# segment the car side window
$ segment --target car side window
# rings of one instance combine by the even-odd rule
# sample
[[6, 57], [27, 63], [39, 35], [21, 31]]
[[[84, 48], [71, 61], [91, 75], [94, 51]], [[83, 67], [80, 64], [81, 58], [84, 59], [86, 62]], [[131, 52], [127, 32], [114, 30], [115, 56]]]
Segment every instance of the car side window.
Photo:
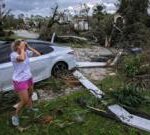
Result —
[[1, 44], [0, 47], [0, 64], [1, 64], [5, 63], [10, 62], [10, 53], [12, 52], [11, 47], [11, 43], [3, 43], [5, 44]]
[[54, 48], [50, 47], [50, 44], [44, 43], [30, 42], [29, 41], [29, 45], [41, 53], [42, 55], [47, 54], [53, 51], [53, 49]]

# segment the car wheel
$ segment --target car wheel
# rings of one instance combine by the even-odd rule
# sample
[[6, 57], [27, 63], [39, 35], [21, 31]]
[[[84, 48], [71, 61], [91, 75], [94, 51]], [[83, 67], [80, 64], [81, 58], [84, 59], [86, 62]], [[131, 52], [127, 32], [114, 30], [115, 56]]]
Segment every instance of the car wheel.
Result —
[[55, 64], [52, 69], [52, 75], [55, 77], [59, 77], [66, 74], [68, 70], [68, 65], [64, 62], [59, 62]]

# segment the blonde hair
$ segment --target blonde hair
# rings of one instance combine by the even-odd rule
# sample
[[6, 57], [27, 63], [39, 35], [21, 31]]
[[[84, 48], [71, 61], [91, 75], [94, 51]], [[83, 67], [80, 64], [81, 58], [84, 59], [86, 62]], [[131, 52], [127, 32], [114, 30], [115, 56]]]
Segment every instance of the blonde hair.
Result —
[[12, 51], [17, 51], [18, 48], [23, 40], [22, 39], [18, 39], [14, 41], [11, 46]]

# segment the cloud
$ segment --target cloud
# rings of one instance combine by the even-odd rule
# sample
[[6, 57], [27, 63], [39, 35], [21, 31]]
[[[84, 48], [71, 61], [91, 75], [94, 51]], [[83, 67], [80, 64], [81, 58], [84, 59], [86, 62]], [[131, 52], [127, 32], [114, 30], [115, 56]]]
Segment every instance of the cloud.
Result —
[[65, 9], [69, 7], [76, 8], [78, 8], [79, 7], [81, 3], [87, 3], [92, 9], [92, 6], [98, 3], [102, 3], [106, 6], [106, 10], [109, 12], [115, 11], [115, 9], [114, 2], [117, 0], [54, 0], [56, 1], [52, 0], [4, 0], [6, 1], [6, 5], [7, 9], [11, 9], [13, 14], [17, 15], [21, 13], [23, 13], [28, 16], [32, 14], [35, 15], [49, 16], [50, 14], [51, 8], [53, 8], [56, 4], [56, 3], [58, 4], [60, 9]]
[[116, 6], [112, 3], [104, 3], [105, 8], [106, 6], [106, 11], [108, 11], [110, 13], [114, 13], [116, 10]]

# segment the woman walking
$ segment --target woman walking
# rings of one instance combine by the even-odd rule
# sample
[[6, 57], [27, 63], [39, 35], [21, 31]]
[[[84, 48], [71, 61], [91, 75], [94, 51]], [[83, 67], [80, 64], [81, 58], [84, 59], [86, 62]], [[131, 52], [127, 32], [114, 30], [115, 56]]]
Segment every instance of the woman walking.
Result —
[[12, 77], [14, 89], [15, 91], [18, 95], [20, 99], [20, 101], [17, 106], [16, 109], [15, 113], [12, 117], [12, 124], [15, 126], [19, 126], [19, 113], [22, 108], [26, 106], [30, 109], [32, 110], [32, 101], [33, 83], [32, 76], [30, 68], [29, 57], [34, 54], [38, 56], [41, 54], [36, 50], [27, 45], [27, 44], [25, 41], [21, 40], [16, 40], [12, 45], [12, 52], [10, 55], [11, 61], [13, 64], [14, 71], [13, 72], [13, 77]]

